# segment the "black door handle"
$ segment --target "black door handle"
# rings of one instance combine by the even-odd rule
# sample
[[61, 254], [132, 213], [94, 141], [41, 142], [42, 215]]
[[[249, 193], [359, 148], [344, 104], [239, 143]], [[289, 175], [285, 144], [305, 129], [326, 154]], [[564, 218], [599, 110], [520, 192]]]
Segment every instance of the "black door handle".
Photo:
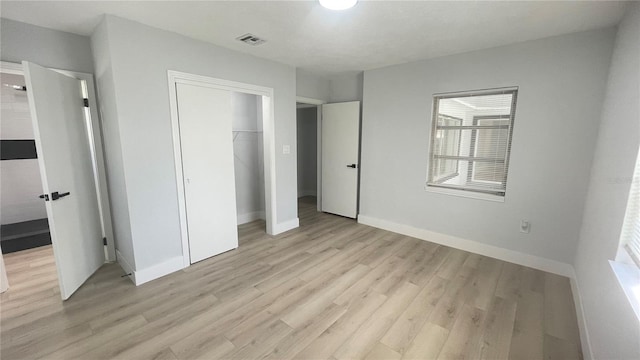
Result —
[[353, 169], [357, 168], [357, 165], [356, 164], [352, 164], [348, 165], [345, 165], [350, 168], [355, 168]]
[[49, 201], [49, 195], [47, 194], [41, 194], [43, 195], [39, 195], [40, 200], [41, 199], [44, 199], [45, 201]]
[[53, 192], [52, 194], [51, 192], [51, 197], [52, 201], [58, 200], [60, 198], [70, 195], [70, 192], [67, 192], [60, 194], [57, 192]]

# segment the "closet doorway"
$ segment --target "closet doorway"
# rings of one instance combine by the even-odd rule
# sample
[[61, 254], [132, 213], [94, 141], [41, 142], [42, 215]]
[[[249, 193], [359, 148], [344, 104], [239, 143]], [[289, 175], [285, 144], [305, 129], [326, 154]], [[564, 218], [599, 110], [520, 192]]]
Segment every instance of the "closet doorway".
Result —
[[275, 222], [275, 174], [273, 138], [273, 89], [173, 71], [168, 71], [170, 100], [181, 229], [184, 263], [185, 267], [197, 262], [238, 247], [238, 225], [260, 219], [265, 219], [265, 232], [272, 235]]
[[232, 125], [234, 165], [236, 195], [237, 219], [238, 226], [258, 220], [265, 220], [264, 152], [262, 106], [262, 98], [256, 95], [237, 92], [231, 92]]

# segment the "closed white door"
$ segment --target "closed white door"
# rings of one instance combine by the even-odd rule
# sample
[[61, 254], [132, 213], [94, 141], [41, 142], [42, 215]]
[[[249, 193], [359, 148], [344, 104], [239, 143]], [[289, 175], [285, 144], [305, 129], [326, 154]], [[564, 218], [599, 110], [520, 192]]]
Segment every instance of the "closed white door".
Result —
[[322, 200], [322, 211], [352, 218], [357, 218], [358, 196], [359, 136], [360, 102], [356, 101], [322, 105]]
[[40, 170], [44, 192], [47, 198], [46, 207], [62, 299], [68, 299], [104, 262], [104, 250], [100, 217], [99, 213], [88, 128], [84, 112], [84, 104], [80, 81], [28, 62], [23, 62], [28, 97], [32, 120]]
[[238, 243], [232, 127], [231, 92], [202, 86], [178, 83], [176, 87], [185, 195], [190, 261], [194, 263], [229, 250], [237, 248]]

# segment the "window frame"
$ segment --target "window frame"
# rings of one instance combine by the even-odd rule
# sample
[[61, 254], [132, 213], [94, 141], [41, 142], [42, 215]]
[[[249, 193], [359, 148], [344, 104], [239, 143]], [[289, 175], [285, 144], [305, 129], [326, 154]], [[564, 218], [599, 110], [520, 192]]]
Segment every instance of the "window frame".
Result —
[[[430, 141], [428, 154], [427, 177], [424, 190], [447, 194], [496, 201], [503, 201], [506, 196], [506, 190], [510, 158], [512, 145], [513, 133], [519, 87], [515, 86], [513, 87], [497, 88], [433, 94], [432, 111], [430, 131]], [[438, 128], [438, 117], [446, 114], [439, 114], [439, 110], [440, 100], [446, 99], [493, 95], [498, 95], [502, 94], [512, 94], [510, 115], [495, 115], [490, 118], [495, 118], [504, 117], [510, 120], [508, 127], [509, 131], [507, 139], [507, 147], [504, 160], [505, 168], [504, 182], [496, 184], [504, 184], [504, 189], [487, 189], [471, 188], [467, 186], [473, 183], [468, 180], [471, 173], [472, 165], [469, 166], [467, 177], [467, 182], [465, 186], [448, 185], [435, 182], [433, 178], [436, 154], [434, 152], [435, 138]], [[467, 160], [474, 157], [464, 156], [460, 156], [460, 146], [458, 152], [459, 160]], [[446, 181], [454, 177], [450, 177], [444, 180], [438, 179], [438, 181]], [[461, 126], [464, 128], [469, 128], [469, 126]], [[471, 127], [475, 127], [479, 125], [471, 125]], [[478, 129], [474, 129], [474, 134]]]
[[622, 227], [621, 228], [618, 255], [615, 261], [622, 261], [636, 266], [640, 270], [640, 150], [634, 166], [634, 171], [629, 190]]
[[[444, 182], [448, 180], [456, 177], [460, 175], [459, 170], [459, 163], [456, 163], [456, 170], [452, 173], [441, 177], [436, 180], [432, 180], [435, 182]], [[461, 126], [462, 122], [463, 124], [463, 119], [447, 115], [442, 114], [438, 114], [438, 119], [443, 118], [449, 120], [459, 121]], [[458, 133], [457, 146], [457, 150], [458, 154], [460, 153], [462, 132], [461, 131]], [[433, 138], [435, 140], [435, 134]]]
[[[474, 154], [474, 158], [477, 151], [477, 146], [478, 130], [482, 129], [478, 121], [487, 120], [509, 120], [508, 128], [510, 129], [512, 125], [511, 115], [479, 115], [473, 117], [473, 126], [479, 127], [473, 130], [472, 129], [470, 145], [470, 154]], [[467, 180], [467, 184], [480, 183], [497, 184], [506, 183], [506, 179], [508, 170], [508, 158], [510, 147], [510, 139], [509, 139], [503, 163], [506, 170], [502, 182], [489, 181], [485, 180], [474, 180], [475, 166], [475, 162], [470, 164], [468, 168]]]

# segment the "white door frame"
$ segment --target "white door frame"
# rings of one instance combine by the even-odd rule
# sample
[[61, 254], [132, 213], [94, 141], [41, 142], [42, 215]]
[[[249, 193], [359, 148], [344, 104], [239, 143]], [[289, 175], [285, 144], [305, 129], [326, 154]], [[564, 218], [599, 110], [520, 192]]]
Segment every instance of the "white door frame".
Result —
[[[96, 170], [97, 174], [96, 185], [98, 196], [99, 211], [101, 216], [103, 237], [107, 237], [106, 256], [106, 260], [110, 262], [116, 261], [116, 254], [111, 215], [110, 201], [109, 200], [103, 151], [102, 130], [97, 104], [93, 74], [50, 68], [55, 71], [82, 81], [84, 88], [82, 93], [86, 93], [89, 103], [88, 112], [85, 112], [91, 127], [91, 139], [93, 143], [92, 151], [96, 162]], [[10, 74], [20, 75], [24, 76], [22, 64], [0, 61], [0, 72]]]
[[[296, 96], [296, 103], [301, 103], [311, 105], [315, 105], [317, 110], [317, 196], [316, 194], [317, 202], [317, 211], [321, 211], [322, 207], [322, 162], [322, 153], [321, 155], [322, 147], [322, 105], [328, 103], [322, 100], [304, 97]], [[296, 123], [296, 133], [297, 131], [297, 121]]]
[[204, 76], [169, 70], [168, 76], [174, 156], [176, 176], [183, 256], [185, 268], [191, 265], [188, 239], [186, 206], [182, 160], [181, 143], [177, 105], [176, 83], [187, 84], [262, 96], [264, 163], [266, 233], [274, 235], [274, 226], [277, 222], [276, 211], [276, 184], [274, 115], [274, 89], [266, 87]]

